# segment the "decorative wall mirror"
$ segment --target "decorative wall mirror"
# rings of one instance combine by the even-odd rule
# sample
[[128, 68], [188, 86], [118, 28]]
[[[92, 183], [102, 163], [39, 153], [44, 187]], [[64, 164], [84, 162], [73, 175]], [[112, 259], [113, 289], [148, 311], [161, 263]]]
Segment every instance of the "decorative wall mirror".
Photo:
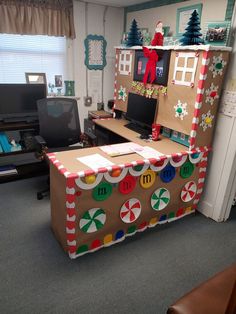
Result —
[[44, 73], [25, 73], [26, 81], [29, 84], [45, 84], [45, 85], [47, 84], [46, 79], [46, 74]]
[[106, 65], [106, 47], [107, 43], [103, 36], [97, 35], [88, 35], [84, 41], [85, 49], [85, 64], [89, 70], [102, 70]]

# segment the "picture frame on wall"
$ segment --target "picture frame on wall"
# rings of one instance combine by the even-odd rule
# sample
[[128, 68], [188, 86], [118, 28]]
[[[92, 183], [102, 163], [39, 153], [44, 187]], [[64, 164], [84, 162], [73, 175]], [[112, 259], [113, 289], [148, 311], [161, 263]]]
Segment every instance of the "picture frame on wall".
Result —
[[31, 73], [27, 72], [25, 73], [26, 83], [29, 84], [44, 84], [46, 85], [47, 83], [46, 78], [46, 74], [44, 73]]
[[180, 8], [177, 9], [176, 24], [176, 36], [177, 36], [181, 37], [185, 31], [186, 26], [187, 28], [187, 24], [189, 21], [189, 19], [194, 10], [198, 11], [199, 19], [201, 22], [202, 7], [202, 3], [198, 3], [200, 4], [197, 4]]
[[106, 65], [106, 49], [107, 43], [104, 37], [100, 35], [88, 35], [84, 41], [85, 49], [85, 64], [89, 70], [102, 70]]
[[205, 23], [203, 38], [204, 38], [205, 44], [210, 44], [216, 46], [226, 46], [228, 43], [230, 30], [231, 22], [229, 21], [211, 21], [213, 22], [209, 22]]

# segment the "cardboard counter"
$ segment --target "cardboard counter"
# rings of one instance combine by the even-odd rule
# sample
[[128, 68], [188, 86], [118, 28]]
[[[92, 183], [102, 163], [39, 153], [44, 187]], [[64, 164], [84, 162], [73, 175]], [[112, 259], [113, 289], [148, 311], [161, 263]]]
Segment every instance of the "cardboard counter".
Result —
[[[202, 192], [206, 172], [208, 148], [185, 151], [183, 146], [165, 139], [155, 143], [157, 150], [164, 154], [158, 158], [144, 159], [135, 153], [116, 157], [110, 157], [101, 151], [98, 147], [48, 154], [50, 160], [51, 220], [53, 232], [65, 251], [69, 253], [70, 258], [75, 258], [88, 252], [92, 252], [119, 242], [127, 237], [151, 227], [178, 219], [194, 212]], [[91, 155], [98, 153], [113, 162], [113, 166], [99, 168], [95, 171], [78, 161], [78, 157]], [[171, 152], [171, 144], [176, 150]]]

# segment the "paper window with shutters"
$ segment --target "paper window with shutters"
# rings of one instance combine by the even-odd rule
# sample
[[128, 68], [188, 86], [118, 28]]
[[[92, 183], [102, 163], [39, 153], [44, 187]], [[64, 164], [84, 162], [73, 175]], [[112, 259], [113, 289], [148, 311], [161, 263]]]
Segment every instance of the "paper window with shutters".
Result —
[[196, 53], [192, 52], [191, 53], [177, 52], [176, 54], [174, 71], [172, 83], [177, 85], [181, 85], [193, 87], [194, 85], [194, 81], [196, 69], [197, 68], [198, 56]]
[[130, 75], [131, 73], [132, 59], [132, 55], [130, 51], [128, 50], [123, 50], [125, 51], [121, 51], [119, 58], [119, 73], [122, 75]]

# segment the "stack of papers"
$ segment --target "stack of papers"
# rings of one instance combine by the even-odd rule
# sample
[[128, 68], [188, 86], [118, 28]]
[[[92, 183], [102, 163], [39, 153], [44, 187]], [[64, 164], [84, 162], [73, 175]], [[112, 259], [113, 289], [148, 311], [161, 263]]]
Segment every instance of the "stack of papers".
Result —
[[112, 157], [124, 155], [138, 152], [143, 150], [143, 147], [137, 144], [132, 142], [127, 142], [129, 143], [116, 144], [112, 145], [108, 145], [99, 147], [100, 149], [108, 155]]
[[140, 150], [134, 151], [141, 156], [146, 159], [151, 158], [156, 158], [158, 159], [159, 157], [165, 155], [152, 148], [148, 146], [144, 146], [143, 148], [142, 146], [142, 150], [138, 149]]
[[96, 170], [99, 168], [104, 167], [106, 167], [114, 165], [112, 162], [102, 156], [98, 154], [93, 154], [86, 156], [77, 158], [77, 160], [91, 168], [91, 169]]

